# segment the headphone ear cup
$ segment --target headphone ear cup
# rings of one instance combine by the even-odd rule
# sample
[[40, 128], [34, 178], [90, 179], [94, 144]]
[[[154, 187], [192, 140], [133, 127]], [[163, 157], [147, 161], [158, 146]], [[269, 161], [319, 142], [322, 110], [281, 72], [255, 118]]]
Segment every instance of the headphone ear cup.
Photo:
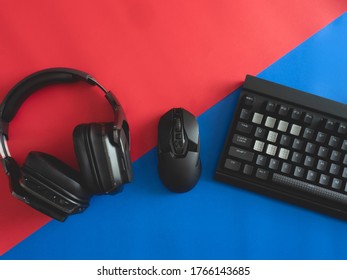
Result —
[[122, 175], [123, 169], [120, 152], [113, 140], [113, 123], [91, 123], [89, 124], [83, 124], [79, 125], [74, 129], [73, 136], [75, 152], [79, 165], [83, 183], [92, 193], [99, 194], [114, 192], [122, 189], [121, 185], [123, 184]]
[[23, 168], [23, 172], [24, 178], [27, 177], [33, 178], [37, 183], [46, 186], [53, 191], [78, 203], [89, 204], [89, 200], [90, 194], [84, 190], [80, 183], [80, 177], [77, 171], [73, 169], [58, 159], [50, 155], [40, 152], [30, 152], [25, 161]]

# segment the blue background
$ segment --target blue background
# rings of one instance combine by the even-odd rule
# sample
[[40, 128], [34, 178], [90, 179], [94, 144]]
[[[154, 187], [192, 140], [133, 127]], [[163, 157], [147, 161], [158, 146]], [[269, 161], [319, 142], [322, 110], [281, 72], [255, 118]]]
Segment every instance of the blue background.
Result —
[[[215, 181], [213, 176], [231, 118], [239, 93], [236, 91], [201, 115], [198, 119], [200, 126], [203, 171], [200, 181], [192, 191], [184, 194], [175, 194], [168, 191], [158, 179], [156, 149], [152, 150], [134, 163], [135, 180], [132, 184], [126, 185], [122, 194], [113, 196], [102, 196], [94, 197], [88, 210], [82, 215], [71, 216], [64, 224], [54, 221], [47, 224], [4, 255], [0, 259], [347, 259], [347, 222]], [[347, 103], [346, 89], [347, 85], [347, 13], [339, 18], [259, 74], [263, 78], [345, 103]]]

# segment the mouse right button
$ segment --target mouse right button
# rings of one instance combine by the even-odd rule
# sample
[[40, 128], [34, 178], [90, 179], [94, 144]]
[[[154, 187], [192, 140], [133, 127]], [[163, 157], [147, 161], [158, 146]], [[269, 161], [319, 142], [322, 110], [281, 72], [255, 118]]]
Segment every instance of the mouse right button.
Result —
[[198, 145], [199, 141], [199, 130], [197, 121], [194, 115], [182, 108], [183, 122], [186, 134], [189, 140], [193, 142], [197, 145]]

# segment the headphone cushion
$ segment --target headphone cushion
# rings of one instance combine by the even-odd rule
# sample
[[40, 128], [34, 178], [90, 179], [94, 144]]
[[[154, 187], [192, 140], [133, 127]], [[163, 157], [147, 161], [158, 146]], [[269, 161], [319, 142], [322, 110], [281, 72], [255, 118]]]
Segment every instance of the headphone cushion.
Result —
[[112, 140], [113, 127], [113, 123], [92, 123], [88, 124], [80, 124], [74, 129], [73, 136], [75, 152], [79, 164], [83, 185], [87, 187], [91, 193], [99, 194], [108, 193], [121, 190], [122, 179], [118, 163], [119, 161], [116, 147]]
[[52, 156], [45, 153], [39, 152], [30, 152], [27, 157], [24, 164], [23, 169], [24, 176], [29, 176], [35, 178], [39, 182], [47, 186], [53, 190], [73, 200], [76, 200], [83, 203], [88, 203], [90, 195], [87, 191], [84, 190], [80, 183], [80, 177], [77, 171], [67, 165], [58, 159]]

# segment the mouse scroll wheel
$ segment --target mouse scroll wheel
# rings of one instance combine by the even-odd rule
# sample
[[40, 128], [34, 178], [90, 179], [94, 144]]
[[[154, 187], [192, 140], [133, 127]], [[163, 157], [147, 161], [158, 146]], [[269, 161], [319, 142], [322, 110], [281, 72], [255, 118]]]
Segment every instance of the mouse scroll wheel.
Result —
[[176, 132], [180, 132], [182, 129], [182, 124], [180, 119], [178, 117], [175, 121], [175, 130]]

